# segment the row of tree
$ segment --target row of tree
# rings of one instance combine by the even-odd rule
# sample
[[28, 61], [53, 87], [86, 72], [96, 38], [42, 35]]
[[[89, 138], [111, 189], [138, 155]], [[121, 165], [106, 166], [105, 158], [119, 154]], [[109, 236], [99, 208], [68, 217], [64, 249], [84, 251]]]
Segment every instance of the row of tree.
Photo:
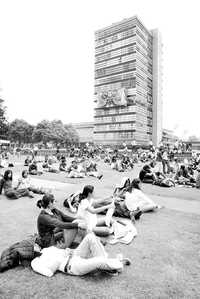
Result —
[[54, 121], [43, 120], [34, 126], [22, 119], [16, 119], [10, 123], [7, 122], [5, 111], [6, 113], [6, 109], [3, 105], [3, 101], [1, 99], [0, 104], [0, 138], [6, 137], [8, 139], [19, 144], [20, 145], [24, 143], [38, 143], [42, 142], [44, 144], [51, 142], [57, 145], [65, 145], [71, 143], [77, 143], [79, 140], [78, 134], [72, 125], [63, 124], [61, 120], [52, 120]]

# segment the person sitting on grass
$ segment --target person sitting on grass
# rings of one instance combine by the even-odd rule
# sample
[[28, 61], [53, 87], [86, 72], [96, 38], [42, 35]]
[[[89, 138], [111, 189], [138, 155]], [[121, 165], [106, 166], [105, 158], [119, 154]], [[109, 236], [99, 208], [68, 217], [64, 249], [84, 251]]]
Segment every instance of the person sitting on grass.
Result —
[[80, 200], [77, 213], [77, 219], [80, 219], [86, 222], [87, 227], [89, 231], [93, 231], [96, 234], [100, 236], [106, 236], [111, 235], [112, 231], [108, 226], [110, 226], [111, 222], [110, 221], [107, 227], [106, 219], [105, 217], [100, 219], [97, 218], [97, 214], [102, 212], [104, 211], [108, 211], [109, 209], [113, 209], [114, 207], [113, 203], [103, 206], [94, 208], [93, 204], [94, 200], [94, 186], [88, 185], [87, 185], [83, 188], [83, 192], [79, 195]]
[[48, 191], [43, 188], [39, 188], [34, 186], [31, 184], [31, 180], [30, 178], [27, 170], [23, 170], [22, 172], [22, 176], [23, 177], [19, 178], [17, 188], [16, 186], [16, 190], [27, 189], [31, 194], [31, 192], [37, 194], [44, 194], [48, 192]]
[[65, 248], [70, 246], [74, 240], [78, 232], [78, 228], [86, 229], [86, 225], [82, 221], [78, 221], [74, 222], [77, 218], [66, 215], [61, 211], [56, 208], [54, 204], [55, 200], [54, 196], [51, 194], [45, 194], [42, 199], [37, 201], [37, 206], [43, 209], [38, 217], [37, 222], [38, 233], [39, 237], [37, 238], [36, 243], [42, 248], [48, 247], [54, 245], [56, 245], [58, 241], [64, 238], [64, 243], [63, 245]]
[[101, 207], [110, 204], [114, 205], [113, 209], [112, 210], [107, 217], [108, 219], [106, 222], [109, 223], [109, 217], [111, 220], [113, 215], [117, 217], [123, 217], [131, 219], [132, 222], [135, 223], [135, 220], [138, 220], [141, 214], [140, 210], [133, 211], [131, 212], [127, 207], [125, 203], [125, 196], [127, 191], [130, 187], [130, 179], [127, 177], [123, 177], [120, 184], [116, 186], [113, 195], [109, 197], [102, 200], [97, 200], [94, 202], [94, 206], [97, 207]]
[[57, 166], [52, 164], [55, 164], [53, 160], [54, 159], [48, 159], [47, 164], [47, 166], [43, 169], [47, 172], [55, 173], [59, 173], [59, 171], [57, 167], [55, 167]]
[[154, 168], [154, 164], [150, 163], [151, 164], [146, 164], [142, 169], [139, 174], [139, 179], [140, 177], [141, 182], [146, 183], [153, 183], [157, 179], [155, 174], [152, 169]]
[[96, 163], [92, 161], [86, 161], [83, 163], [83, 167], [85, 170], [85, 174], [88, 176], [97, 177], [95, 178], [101, 179], [103, 176], [103, 174], [98, 172], [97, 167], [97, 163]]
[[68, 176], [66, 177], [71, 178], [84, 178], [86, 177], [85, 173], [80, 171], [80, 169], [78, 169], [78, 165], [76, 161], [74, 159], [71, 163], [71, 166], [67, 168]]
[[27, 156], [24, 163], [24, 166], [30, 166], [28, 165], [32, 162], [32, 158], [29, 156]]
[[66, 167], [67, 165], [65, 156], [62, 156], [60, 161], [59, 170], [62, 171], [66, 171]]
[[180, 168], [177, 172], [174, 178], [175, 182], [181, 185], [183, 185], [194, 186], [195, 188], [195, 181], [194, 177], [189, 174], [187, 169], [185, 165], [183, 163], [180, 167]]
[[156, 210], [156, 209], [160, 208], [160, 206], [154, 203], [153, 200], [152, 200], [141, 191], [141, 181], [138, 179], [133, 179], [130, 186], [125, 195], [125, 204], [128, 209], [130, 212], [134, 212], [140, 210], [141, 212], [140, 216], [143, 213]]
[[37, 163], [34, 159], [31, 164], [29, 166], [28, 170], [29, 174], [34, 175], [42, 175], [43, 172], [38, 170]]
[[4, 190], [4, 193], [7, 198], [12, 199], [17, 199], [21, 197], [26, 197], [26, 196], [30, 197], [34, 197], [33, 196], [29, 191], [28, 189], [23, 189], [15, 190], [17, 189], [13, 188], [12, 182], [13, 184], [13, 174], [11, 170], [6, 170], [3, 177], [0, 182], [0, 194], [2, 194], [2, 190]]
[[36, 258], [32, 260], [31, 265], [32, 269], [36, 272], [43, 275], [48, 277], [52, 277], [56, 271], [64, 272], [63, 273], [76, 276], [81, 276], [98, 271], [104, 272], [110, 274], [117, 274], [122, 272], [124, 265], [130, 265], [131, 263], [128, 258], [123, 258], [123, 254], [118, 254], [113, 258], [109, 258], [108, 255], [100, 241], [93, 233], [88, 233], [81, 242], [77, 248], [73, 250], [68, 248], [66, 249], [60, 249], [53, 246], [46, 248], [41, 251], [41, 256]]

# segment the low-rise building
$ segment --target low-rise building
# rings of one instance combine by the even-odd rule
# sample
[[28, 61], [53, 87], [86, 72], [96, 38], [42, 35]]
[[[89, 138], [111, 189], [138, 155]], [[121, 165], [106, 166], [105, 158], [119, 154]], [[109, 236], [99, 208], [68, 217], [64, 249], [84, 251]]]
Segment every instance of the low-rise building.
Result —
[[92, 122], [83, 122], [79, 123], [75, 123], [71, 125], [75, 128], [75, 129], [78, 134], [79, 138], [79, 142], [81, 143], [85, 143], [92, 142], [94, 141], [93, 137], [94, 129], [94, 123]]

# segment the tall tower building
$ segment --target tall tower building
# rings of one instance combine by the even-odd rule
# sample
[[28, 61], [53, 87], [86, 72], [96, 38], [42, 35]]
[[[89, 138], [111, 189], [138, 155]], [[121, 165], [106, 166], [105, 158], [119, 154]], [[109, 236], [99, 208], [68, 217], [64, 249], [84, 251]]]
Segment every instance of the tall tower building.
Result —
[[124, 143], [129, 144], [147, 145], [152, 141], [154, 145], [158, 145], [162, 137], [162, 74], [161, 61], [162, 47], [161, 38], [158, 30], [148, 30], [136, 16], [117, 23], [95, 32], [95, 98], [96, 104], [94, 120], [94, 141], [98, 144], [120, 144]]

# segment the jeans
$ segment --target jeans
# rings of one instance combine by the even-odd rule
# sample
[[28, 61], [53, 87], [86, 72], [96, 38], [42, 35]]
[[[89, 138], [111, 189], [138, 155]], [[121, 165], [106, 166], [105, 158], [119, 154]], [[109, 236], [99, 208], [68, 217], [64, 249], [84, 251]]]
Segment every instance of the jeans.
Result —
[[103, 246], [100, 241], [93, 233], [90, 233], [86, 235], [86, 236], [74, 252], [74, 253], [69, 263], [68, 270], [67, 272], [72, 275], [84, 275], [88, 273], [93, 272], [97, 270], [109, 269], [120, 270], [124, 267], [123, 266], [119, 259], [112, 259], [107, 257], [107, 254]]

